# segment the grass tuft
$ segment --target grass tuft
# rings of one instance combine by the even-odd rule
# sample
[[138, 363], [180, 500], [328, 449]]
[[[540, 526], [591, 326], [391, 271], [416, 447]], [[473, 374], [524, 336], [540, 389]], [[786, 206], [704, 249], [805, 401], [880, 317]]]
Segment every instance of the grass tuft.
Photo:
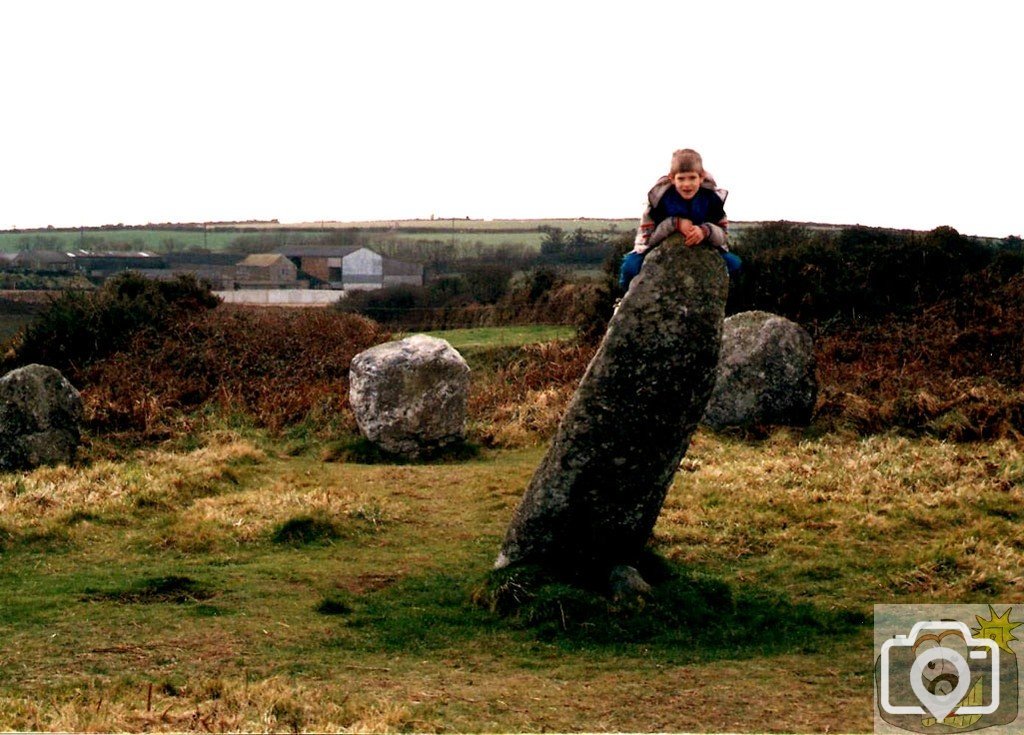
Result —
[[302, 515], [291, 518], [283, 522], [273, 531], [271, 539], [274, 543], [298, 546], [318, 544], [327, 544], [341, 537], [342, 533], [339, 524], [325, 515]]
[[322, 615], [346, 615], [353, 612], [353, 608], [346, 601], [336, 594], [331, 594], [324, 597], [315, 608], [316, 612]]
[[320, 453], [320, 459], [325, 462], [340, 462], [354, 464], [376, 465], [380, 464], [391, 465], [450, 463], [469, 461], [478, 457], [481, 450], [477, 444], [469, 441], [457, 441], [441, 447], [428, 449], [415, 459], [389, 452], [363, 436], [358, 435], [328, 442]]

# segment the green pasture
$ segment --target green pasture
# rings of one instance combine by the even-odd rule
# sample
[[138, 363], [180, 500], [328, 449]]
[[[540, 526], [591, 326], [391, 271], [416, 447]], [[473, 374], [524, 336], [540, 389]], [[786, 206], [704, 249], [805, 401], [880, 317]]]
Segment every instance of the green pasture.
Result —
[[579, 229], [598, 232], [629, 231], [636, 225], [633, 220], [546, 220], [454, 220], [416, 221], [401, 221], [396, 228], [389, 223], [326, 223], [319, 229], [263, 226], [257, 229], [239, 231], [220, 228], [168, 230], [138, 229], [111, 229], [8, 231], [0, 232], [0, 252], [14, 252], [27, 249], [68, 251], [77, 250], [143, 250], [155, 252], [177, 252], [197, 248], [219, 251], [232, 250], [242, 252], [268, 249], [273, 247], [321, 242], [334, 230], [364, 228], [369, 244], [432, 244], [455, 245], [459, 254], [472, 254], [475, 248], [489, 248], [507, 245], [538, 249], [543, 238], [541, 227], [559, 227], [569, 232]]
[[502, 231], [539, 230], [545, 227], [556, 227], [568, 231], [573, 231], [580, 228], [589, 231], [629, 230], [636, 226], [637, 218], [611, 219], [568, 218], [504, 220], [484, 220], [451, 218], [429, 220], [368, 221], [344, 223], [329, 223], [332, 227], [373, 229], [386, 228], [399, 232], [412, 229], [424, 229], [450, 231], [498, 230]]
[[454, 246], [458, 254], [473, 255], [475, 248], [491, 249], [502, 246], [520, 247], [533, 251], [538, 251], [545, 235], [537, 231], [489, 232], [457, 231], [453, 233], [440, 231], [414, 234], [394, 233], [374, 234], [369, 237], [384, 243], [392, 243], [398, 247], [405, 245], [427, 245]]
[[178, 252], [196, 248], [203, 248], [213, 251], [244, 251], [259, 243], [278, 242], [296, 244], [312, 240], [316, 235], [308, 232], [235, 232], [210, 229], [205, 233], [201, 230], [160, 230], [125, 229], [115, 230], [0, 232], [0, 252], [13, 252], [28, 249], [70, 251], [81, 249], [101, 251], [108, 250], [131, 251], [144, 250], [154, 252]]
[[[456, 350], [479, 350], [500, 347], [511, 347], [537, 343], [571, 339], [575, 337], [575, 328], [567, 325], [519, 325], [521, 326], [488, 327], [442, 330], [427, 332], [425, 334], [447, 340]], [[409, 336], [406, 332], [395, 336], [399, 338]]]

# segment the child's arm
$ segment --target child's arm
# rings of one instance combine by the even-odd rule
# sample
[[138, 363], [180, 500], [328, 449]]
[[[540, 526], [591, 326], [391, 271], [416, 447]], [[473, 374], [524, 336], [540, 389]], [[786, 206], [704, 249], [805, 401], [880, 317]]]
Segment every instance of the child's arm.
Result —
[[723, 251], [728, 252], [728, 230], [729, 222], [724, 209], [724, 201], [728, 193], [723, 190], [716, 190], [719, 202], [709, 213], [708, 221], [699, 227], [705, 230], [705, 239], [711, 246]]
[[693, 227], [694, 230], [700, 230], [701, 234], [699, 238], [696, 242], [691, 243], [688, 236], [687, 241], [688, 245], [704, 242], [720, 250], [728, 251], [728, 221], [723, 212], [722, 218], [716, 223], [709, 222]]
[[645, 242], [645, 250], [656, 246], [670, 235], [678, 232], [684, 236], [686, 246], [694, 246], [704, 242], [718, 249], [728, 250], [727, 241], [727, 233], [728, 221], [723, 215], [717, 223], [707, 223], [696, 225], [690, 220], [677, 217], [670, 217], [664, 220], [651, 231]]
[[656, 224], [652, 217], [652, 208], [649, 203], [644, 210], [641, 216], [634, 242], [634, 251], [640, 253], [644, 252], [652, 246], [649, 241], [656, 228]]

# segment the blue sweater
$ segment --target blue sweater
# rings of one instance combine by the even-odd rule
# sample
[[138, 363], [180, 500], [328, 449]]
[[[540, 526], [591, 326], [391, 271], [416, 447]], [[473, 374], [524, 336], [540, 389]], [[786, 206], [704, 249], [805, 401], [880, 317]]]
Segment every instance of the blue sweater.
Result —
[[692, 199], [686, 200], [672, 187], [667, 190], [651, 213], [652, 218], [656, 224], [672, 216], [690, 220], [695, 226], [710, 222], [717, 223], [725, 217], [724, 204], [719, 196], [711, 190], [703, 187], [699, 188], [697, 192]]

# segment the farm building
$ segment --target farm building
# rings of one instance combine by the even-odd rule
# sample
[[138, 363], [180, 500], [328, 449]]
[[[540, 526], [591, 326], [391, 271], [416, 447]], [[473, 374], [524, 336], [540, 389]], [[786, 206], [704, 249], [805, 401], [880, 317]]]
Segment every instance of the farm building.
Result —
[[208, 267], [223, 267], [232, 269], [246, 257], [247, 253], [223, 252], [176, 252], [164, 254], [163, 259], [170, 268], [187, 268], [195, 266]]
[[74, 269], [74, 262], [67, 254], [60, 252], [41, 250], [23, 251], [15, 253], [4, 259], [3, 267], [14, 270], [43, 271], [70, 271]]
[[342, 259], [359, 248], [353, 247], [304, 246], [294, 246], [279, 251], [294, 262], [301, 271], [319, 282], [329, 284], [331, 288], [342, 288]]
[[321, 246], [295, 246], [277, 251], [291, 260], [302, 272], [334, 289], [375, 289], [398, 284], [423, 285], [423, 265], [385, 257], [365, 247], [347, 246], [343, 247]]
[[359, 248], [342, 258], [341, 277], [342, 286], [344, 290], [372, 289], [380, 288], [384, 285], [383, 266], [384, 257], [366, 248]]
[[139, 272], [147, 270], [162, 269], [167, 266], [160, 257], [150, 252], [109, 252], [103, 253], [89, 252], [81, 250], [67, 254], [77, 269], [92, 277], [106, 278], [128, 270]]
[[234, 289], [236, 281], [234, 266], [227, 270], [220, 266], [194, 266], [142, 269], [132, 271], [146, 278], [161, 281], [172, 281], [181, 276], [192, 276], [202, 283], [208, 284], [212, 290], [219, 290]]
[[246, 258], [246, 254], [216, 252], [218, 253], [171, 253], [163, 256], [169, 271], [173, 276], [188, 274], [208, 283], [216, 290], [233, 289], [237, 274], [237, 265]]
[[251, 254], [239, 262], [236, 267], [236, 279], [239, 285], [246, 288], [261, 287], [281, 288], [292, 287], [299, 287], [307, 284], [298, 281], [298, 267], [287, 257], [278, 253]]

